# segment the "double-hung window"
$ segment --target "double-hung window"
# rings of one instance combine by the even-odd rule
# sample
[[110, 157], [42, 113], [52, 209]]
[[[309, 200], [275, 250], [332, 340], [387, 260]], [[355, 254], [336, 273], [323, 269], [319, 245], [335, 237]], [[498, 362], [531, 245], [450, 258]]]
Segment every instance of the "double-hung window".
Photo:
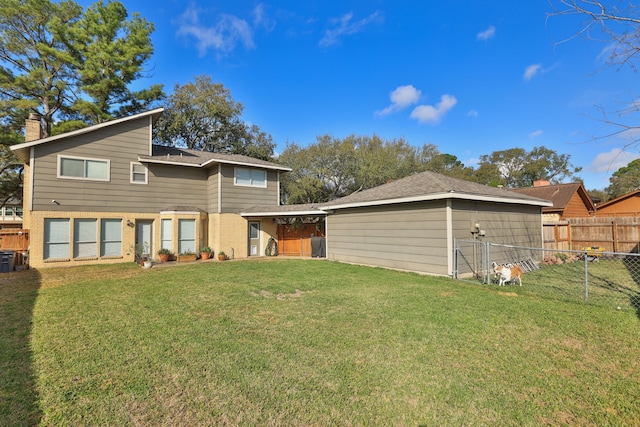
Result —
[[64, 259], [69, 258], [70, 234], [70, 219], [54, 218], [44, 219], [44, 259]]
[[100, 255], [104, 257], [113, 256], [122, 256], [122, 219], [101, 219], [101, 230]]
[[97, 219], [74, 219], [74, 258], [93, 258], [97, 256]]
[[110, 177], [110, 161], [103, 159], [96, 159], [65, 156], [58, 156], [58, 178], [87, 180], [104, 181], [109, 181]]
[[191, 252], [195, 253], [196, 249], [196, 230], [195, 226], [196, 222], [192, 219], [178, 219], [178, 253]]
[[161, 219], [161, 248], [166, 249], [173, 250], [172, 243], [172, 232], [173, 234], [172, 225], [172, 219]]
[[267, 187], [266, 172], [265, 170], [236, 167], [234, 174], [234, 184], [238, 186], [244, 186], [265, 188]]
[[130, 182], [134, 184], [148, 184], [148, 170], [143, 164], [136, 162], [130, 162]]

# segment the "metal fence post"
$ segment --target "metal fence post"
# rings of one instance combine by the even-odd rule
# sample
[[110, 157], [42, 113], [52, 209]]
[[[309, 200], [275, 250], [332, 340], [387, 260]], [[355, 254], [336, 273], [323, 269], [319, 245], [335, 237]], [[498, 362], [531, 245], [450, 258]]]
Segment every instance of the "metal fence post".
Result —
[[587, 252], [585, 252], [584, 257], [584, 272], [585, 276], [584, 280], [585, 290], [585, 301], [588, 300], [588, 266], [589, 258]]
[[485, 262], [485, 269], [486, 273], [485, 280], [484, 284], [490, 284], [491, 282], [490, 260], [491, 258], [490, 247], [491, 247], [489, 242], [487, 241], [488, 242], [484, 242], [485, 249], [484, 251], [486, 255]]

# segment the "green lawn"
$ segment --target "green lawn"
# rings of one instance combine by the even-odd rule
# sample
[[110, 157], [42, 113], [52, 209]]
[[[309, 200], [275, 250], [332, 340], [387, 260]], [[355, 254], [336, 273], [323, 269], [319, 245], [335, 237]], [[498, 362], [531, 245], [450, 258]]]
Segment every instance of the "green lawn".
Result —
[[430, 426], [493, 425], [535, 426], [544, 425], [619, 426], [640, 424], [640, 322], [636, 311], [549, 298], [505, 288], [323, 261], [278, 259], [261, 261], [208, 262], [147, 270], [131, 265], [47, 269], [0, 275], [0, 425], [92, 426], [159, 425], [325, 426], [329, 425]]

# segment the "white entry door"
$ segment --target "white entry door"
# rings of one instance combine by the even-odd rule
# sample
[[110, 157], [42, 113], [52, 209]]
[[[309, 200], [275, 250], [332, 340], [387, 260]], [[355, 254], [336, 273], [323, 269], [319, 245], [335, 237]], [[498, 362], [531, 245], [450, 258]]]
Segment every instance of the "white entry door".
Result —
[[152, 221], [142, 220], [137, 220], [136, 223], [136, 253], [140, 252], [142, 257], [150, 257], [153, 245], [152, 238]]
[[260, 222], [256, 221], [249, 221], [249, 256], [259, 256], [260, 254], [261, 241], [260, 234]]

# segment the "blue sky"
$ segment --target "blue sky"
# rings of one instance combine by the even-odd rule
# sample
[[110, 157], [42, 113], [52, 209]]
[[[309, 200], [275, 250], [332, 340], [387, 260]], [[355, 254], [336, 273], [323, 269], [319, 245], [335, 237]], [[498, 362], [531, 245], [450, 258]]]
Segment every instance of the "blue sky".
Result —
[[303, 146], [315, 142], [318, 135], [328, 134], [340, 138], [352, 135], [376, 135], [388, 139], [404, 137], [411, 145], [435, 144], [441, 152], [453, 154], [467, 166], [474, 166], [481, 155], [516, 147], [528, 150], [541, 145], [571, 156], [572, 164], [584, 168], [580, 175], [588, 189], [605, 189], [613, 172], [639, 156], [637, 149], [620, 150], [630, 142], [628, 134], [593, 140], [614, 130], [602, 123], [601, 108], [609, 112], [620, 110], [635, 100], [638, 75], [628, 68], [606, 68], [602, 57], [608, 46], [605, 42], [577, 38], [564, 42], [578, 31], [583, 18], [566, 16], [547, 18], [552, 9], [547, 0], [515, 1], [511, 0], [391, 1], [225, 1], [123, 0], [129, 12], [137, 12], [156, 25], [153, 40], [155, 50], [144, 85], [161, 82], [170, 93], [175, 84], [184, 84], [205, 73], [229, 89], [234, 99], [245, 105], [243, 119], [271, 134], [281, 152], [289, 141]]

